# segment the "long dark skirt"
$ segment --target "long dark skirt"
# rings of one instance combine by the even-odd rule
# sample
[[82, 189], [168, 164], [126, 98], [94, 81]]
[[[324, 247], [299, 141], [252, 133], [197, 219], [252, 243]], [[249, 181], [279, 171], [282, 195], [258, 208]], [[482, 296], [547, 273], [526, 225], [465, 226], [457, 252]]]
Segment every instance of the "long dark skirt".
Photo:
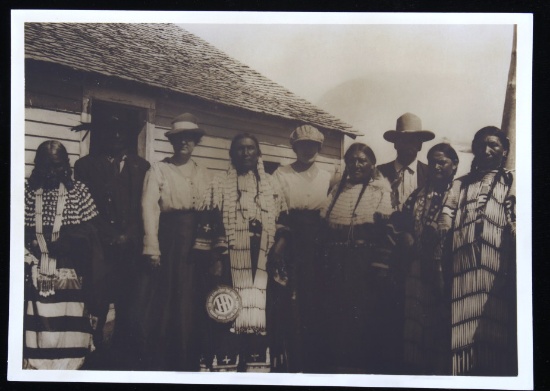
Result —
[[325, 333], [322, 343], [326, 345], [327, 350], [325, 356], [326, 371], [340, 373], [391, 374], [398, 370], [398, 360], [401, 331], [399, 308], [399, 291], [390, 272], [373, 264], [373, 248], [369, 247], [326, 246], [325, 293], [324, 297]]
[[272, 325], [269, 331], [273, 353], [276, 358], [274, 369], [279, 371], [292, 372], [319, 372], [321, 368], [319, 361], [323, 359], [323, 344], [319, 343], [322, 338], [319, 325], [323, 322], [319, 312], [323, 304], [320, 299], [320, 285], [321, 261], [318, 254], [316, 241], [320, 224], [320, 218], [319, 211], [303, 210], [292, 210], [289, 215], [288, 222], [291, 232], [289, 251], [285, 254], [285, 258], [289, 280], [287, 286], [282, 286], [270, 280], [273, 289], [267, 290], [271, 293], [268, 298], [269, 319], [268, 324]]
[[195, 283], [195, 266], [190, 254], [193, 243], [196, 224], [196, 214], [192, 212], [169, 212], [161, 214], [159, 226], [159, 241], [161, 254], [161, 266], [156, 268], [144, 265], [141, 276], [139, 297], [138, 301], [142, 315], [139, 324], [142, 348], [140, 369], [148, 370], [166, 370], [193, 371], [198, 369], [198, 359], [194, 345], [193, 327], [196, 296], [194, 287]]

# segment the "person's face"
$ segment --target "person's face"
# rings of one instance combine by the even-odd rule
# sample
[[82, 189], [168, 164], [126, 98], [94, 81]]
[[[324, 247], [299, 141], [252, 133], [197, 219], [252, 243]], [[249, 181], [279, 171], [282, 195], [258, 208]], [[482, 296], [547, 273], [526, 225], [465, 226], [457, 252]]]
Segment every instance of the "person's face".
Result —
[[257, 165], [259, 157], [259, 151], [254, 140], [248, 138], [244, 138], [237, 141], [234, 145], [232, 154], [233, 162], [238, 172], [247, 172], [255, 168]]
[[174, 151], [174, 155], [178, 155], [186, 157], [191, 155], [196, 145], [196, 140], [194, 135], [188, 133], [182, 132], [184, 133], [179, 133], [172, 136], [169, 139]]
[[298, 141], [294, 143], [293, 148], [297, 156], [297, 160], [301, 163], [306, 164], [310, 164], [314, 163], [318, 154], [320, 150], [320, 143], [314, 141], [308, 140]]
[[104, 137], [107, 151], [112, 152], [118, 152], [128, 147], [129, 131], [118, 124], [105, 130]]
[[400, 160], [407, 162], [412, 161], [416, 158], [418, 153], [422, 147], [422, 142], [415, 136], [407, 134], [399, 136], [396, 140], [393, 147], [397, 150], [397, 154]]
[[479, 167], [483, 169], [495, 169], [500, 167], [507, 152], [498, 136], [488, 135], [475, 146], [473, 152]]
[[65, 163], [58, 152], [49, 151], [48, 153], [47, 166], [51, 174], [61, 175], [63, 172]]
[[457, 165], [441, 151], [436, 151], [428, 158], [429, 172], [430, 178], [438, 182], [450, 181], [451, 180], [456, 169]]
[[43, 164], [42, 171], [45, 177], [44, 186], [48, 188], [54, 187], [58, 186], [61, 179], [64, 175], [65, 166], [66, 162], [63, 160], [58, 152], [48, 151], [47, 156]]
[[345, 161], [346, 167], [349, 177], [349, 181], [352, 183], [363, 183], [371, 177], [374, 167], [374, 166], [369, 160], [365, 153], [361, 151], [356, 151], [351, 154]]

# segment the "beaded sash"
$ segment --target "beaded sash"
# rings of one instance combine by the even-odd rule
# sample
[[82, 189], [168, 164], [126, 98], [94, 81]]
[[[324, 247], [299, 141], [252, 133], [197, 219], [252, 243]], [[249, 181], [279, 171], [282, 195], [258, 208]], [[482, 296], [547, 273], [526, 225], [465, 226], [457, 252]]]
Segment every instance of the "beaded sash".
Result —
[[[57, 268], [57, 261], [55, 257], [50, 255], [44, 235], [43, 230], [43, 189], [41, 188], [36, 191], [36, 235], [41, 254], [38, 268], [37, 285], [36, 287], [40, 295], [46, 297], [55, 294], [55, 282], [59, 277], [59, 272]], [[59, 186], [56, 211], [51, 238], [52, 243], [58, 240], [62, 222], [62, 216], [66, 201], [67, 191], [62, 182]]]

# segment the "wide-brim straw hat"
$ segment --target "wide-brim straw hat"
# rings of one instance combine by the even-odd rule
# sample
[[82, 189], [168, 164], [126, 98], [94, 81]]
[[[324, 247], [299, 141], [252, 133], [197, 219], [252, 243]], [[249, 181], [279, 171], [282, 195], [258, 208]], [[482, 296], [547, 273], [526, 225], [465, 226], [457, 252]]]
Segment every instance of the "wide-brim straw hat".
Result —
[[184, 113], [174, 118], [171, 122], [172, 128], [164, 134], [168, 138], [177, 134], [184, 133], [191, 133], [203, 136], [206, 132], [201, 128], [199, 127], [197, 118], [192, 114], [188, 113]]
[[305, 124], [307, 125], [302, 125], [298, 127], [291, 133], [290, 138], [290, 144], [292, 145], [297, 142], [302, 141], [313, 141], [318, 143], [323, 144], [324, 140], [324, 135], [318, 129], [311, 125]]
[[435, 138], [435, 134], [431, 131], [422, 129], [422, 123], [420, 118], [414, 114], [410, 113], [405, 113], [397, 119], [396, 124], [396, 129], [386, 131], [383, 136], [385, 140], [394, 143], [400, 136], [405, 135], [411, 135], [415, 136], [419, 140], [423, 142], [429, 141]]

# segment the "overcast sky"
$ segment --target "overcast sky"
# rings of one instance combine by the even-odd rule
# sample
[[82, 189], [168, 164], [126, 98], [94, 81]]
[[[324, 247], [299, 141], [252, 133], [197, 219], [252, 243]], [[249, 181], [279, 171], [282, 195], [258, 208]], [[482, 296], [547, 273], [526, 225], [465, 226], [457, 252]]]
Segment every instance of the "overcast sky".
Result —
[[477, 130], [486, 125], [500, 126], [504, 102], [512, 45], [513, 25], [287, 25], [181, 24], [182, 27], [204, 39], [233, 57], [362, 131], [366, 136], [359, 140], [371, 144], [381, 163], [390, 160], [394, 154], [393, 146], [381, 137], [386, 130], [395, 129], [396, 119], [405, 112], [411, 112], [421, 117], [424, 128], [434, 131], [437, 139], [425, 146], [420, 156], [423, 160], [428, 147], [446, 138], [453, 143], [468, 144]]

